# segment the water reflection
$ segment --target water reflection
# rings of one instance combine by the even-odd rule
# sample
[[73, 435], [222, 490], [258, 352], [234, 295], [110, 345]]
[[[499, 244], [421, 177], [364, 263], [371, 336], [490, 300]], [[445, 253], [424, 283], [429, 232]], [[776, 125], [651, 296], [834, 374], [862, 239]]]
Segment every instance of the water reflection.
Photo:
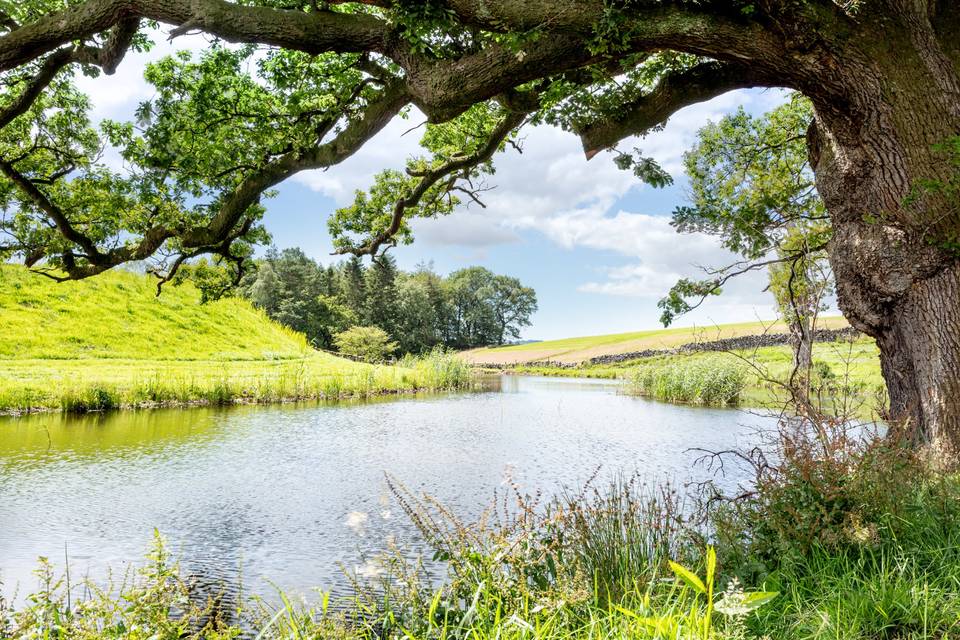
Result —
[[367, 559], [393, 539], [413, 552], [418, 548], [416, 533], [389, 498], [383, 474], [388, 473], [415, 491], [428, 491], [467, 517], [477, 515], [509, 476], [524, 487], [549, 491], [585, 480], [601, 463], [604, 475], [636, 470], [652, 478], [701, 479], [707, 471], [690, 467], [697, 456], [688, 447], [723, 449], [751, 443], [761, 418], [733, 411], [672, 406], [625, 396], [610, 382], [506, 376], [498, 382], [501, 393], [459, 394], [346, 405], [279, 406], [134, 412], [75, 418], [40, 416], [0, 422], [0, 575], [8, 591], [19, 582], [25, 590], [34, 586], [30, 576], [39, 555], [61, 558], [66, 543], [74, 572], [102, 576], [107, 565], [119, 569], [143, 556], [155, 527], [166, 535], [187, 572], [233, 583], [242, 575], [247, 593], [269, 591], [265, 578], [294, 591], [345, 585], [340, 567], [368, 569]]

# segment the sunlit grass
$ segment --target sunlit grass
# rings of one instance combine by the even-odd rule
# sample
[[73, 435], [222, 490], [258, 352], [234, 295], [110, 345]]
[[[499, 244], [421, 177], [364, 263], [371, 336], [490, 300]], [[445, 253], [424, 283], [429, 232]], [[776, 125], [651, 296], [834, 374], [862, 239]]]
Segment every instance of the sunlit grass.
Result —
[[[669, 348], [692, 342], [716, 340], [735, 337], [771, 333], [786, 332], [786, 327], [782, 323], [754, 321], [710, 326], [670, 328], [602, 335], [576, 337], [554, 340], [549, 340], [480, 350], [485, 355], [494, 355], [498, 353], [518, 354], [526, 351], [535, 352], [554, 352], [553, 357], [605, 346], [605, 352], [614, 353], [646, 349]], [[819, 328], [840, 328], [848, 326], [846, 320], [841, 317], [825, 317], [819, 319]], [[613, 347], [623, 346], [622, 350]]]
[[[789, 380], [793, 366], [791, 349], [787, 345], [729, 352], [697, 352], [654, 356], [615, 364], [576, 367], [536, 366], [520, 366], [513, 369], [516, 373], [535, 375], [570, 377], [584, 377], [633, 381], [635, 390], [658, 399], [673, 402], [701, 402], [695, 397], [709, 392], [707, 382], [717, 379], [711, 370], [726, 371], [734, 369], [742, 374], [738, 392], [732, 395], [742, 406], [763, 406], [767, 404], [780, 404], [785, 396], [781, 385]], [[879, 363], [879, 352], [872, 338], [862, 338], [855, 341], [822, 342], [814, 344], [814, 360], [821, 371], [828, 371], [834, 386], [845, 395], [857, 395], [869, 404], [882, 398], [885, 389]], [[678, 386], [686, 387], [686, 392], [679, 392]]]
[[273, 322], [243, 299], [229, 299], [201, 305], [199, 294], [192, 286], [167, 287], [159, 298], [150, 277], [126, 272], [113, 272], [80, 282], [57, 283], [12, 265], [0, 266], [0, 412], [15, 413], [47, 409], [71, 412], [99, 411], [117, 408], [203, 404], [207, 405], [359, 397], [407, 391], [460, 388], [470, 383], [471, 375], [465, 364], [450, 355], [434, 354], [421, 360], [410, 359], [401, 366], [371, 366], [310, 349], [304, 336]]

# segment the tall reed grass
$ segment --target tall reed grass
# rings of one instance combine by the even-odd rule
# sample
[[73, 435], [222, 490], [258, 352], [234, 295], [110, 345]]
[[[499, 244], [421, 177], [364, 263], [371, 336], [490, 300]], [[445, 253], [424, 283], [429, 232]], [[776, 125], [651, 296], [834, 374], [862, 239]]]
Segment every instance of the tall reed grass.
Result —
[[673, 360], [663, 363], [657, 362], [638, 365], [631, 373], [629, 379], [629, 389], [634, 393], [668, 402], [715, 406], [720, 406], [737, 404], [748, 381], [748, 375], [745, 367], [721, 355], [708, 358]]

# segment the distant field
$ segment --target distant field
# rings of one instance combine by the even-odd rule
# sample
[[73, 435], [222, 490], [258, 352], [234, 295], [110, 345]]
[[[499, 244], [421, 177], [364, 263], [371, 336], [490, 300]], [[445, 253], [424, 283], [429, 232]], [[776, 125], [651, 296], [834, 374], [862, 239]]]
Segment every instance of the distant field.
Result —
[[275, 323], [243, 299], [229, 299], [201, 305], [199, 293], [193, 286], [168, 287], [157, 297], [153, 278], [119, 270], [79, 282], [58, 283], [13, 265], [0, 265], [0, 414], [47, 409], [82, 411], [134, 406], [220, 404], [366, 395], [421, 389], [445, 388], [466, 383], [465, 365], [436, 358], [407, 367], [373, 366], [354, 362], [311, 349], [304, 336]]
[[[549, 360], [564, 363], [580, 363], [597, 356], [626, 353], [652, 349], [667, 349], [691, 342], [710, 341], [741, 336], [785, 332], [786, 328], [783, 323], [748, 322], [742, 323], [684, 328], [676, 328], [594, 336], [579, 337], [494, 348], [479, 349], [466, 352], [462, 356], [473, 364], [517, 364]], [[848, 326], [843, 317], [824, 317], [819, 320], [819, 328], [840, 328]]]

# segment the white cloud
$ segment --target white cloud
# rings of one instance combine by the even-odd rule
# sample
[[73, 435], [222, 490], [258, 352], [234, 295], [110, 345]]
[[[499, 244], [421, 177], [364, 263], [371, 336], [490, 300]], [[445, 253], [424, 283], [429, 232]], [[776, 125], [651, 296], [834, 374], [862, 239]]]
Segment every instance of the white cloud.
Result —
[[[703, 267], [719, 268], [737, 260], [736, 256], [722, 247], [716, 238], [702, 234], [685, 234], [681, 237], [670, 225], [667, 217], [621, 211], [612, 216], [604, 215], [602, 211], [595, 209], [576, 211], [543, 221], [543, 232], [558, 244], [567, 248], [581, 247], [612, 252], [631, 258], [632, 262], [600, 269], [606, 279], [585, 282], [578, 286], [580, 292], [633, 297], [661, 297], [681, 278], [705, 278]], [[730, 293], [741, 298], [749, 298], [752, 303], [763, 303], [769, 298], [757, 294], [763, 290], [766, 275], [761, 272], [740, 277], [731, 288]]]
[[199, 51], [209, 46], [207, 38], [200, 35], [185, 35], [170, 42], [164, 30], [153, 30], [148, 34], [155, 44], [148, 52], [128, 52], [114, 74], [92, 78], [78, 74], [76, 78], [77, 86], [89, 96], [93, 105], [92, 116], [94, 123], [106, 118], [115, 119], [130, 119], [137, 105], [154, 94], [154, 88], [144, 79], [145, 65], [182, 50]]
[[436, 246], [453, 245], [468, 247], [484, 247], [518, 242], [520, 239], [516, 232], [490, 222], [482, 213], [471, 212], [462, 212], [454, 217], [445, 217], [434, 219], [423, 219], [414, 221], [411, 226], [418, 242]]

